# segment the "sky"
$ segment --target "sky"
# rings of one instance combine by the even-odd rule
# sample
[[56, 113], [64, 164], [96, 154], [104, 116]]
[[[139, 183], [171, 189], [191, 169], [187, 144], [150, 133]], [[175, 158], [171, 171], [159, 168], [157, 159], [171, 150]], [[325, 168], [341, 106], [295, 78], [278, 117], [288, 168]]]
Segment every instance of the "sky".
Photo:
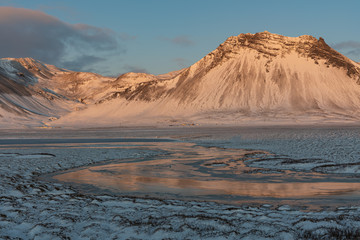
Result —
[[116, 76], [130, 71], [160, 74], [177, 70], [190, 66], [215, 49], [229, 37], [245, 33], [253, 33], [265, 31], [293, 37], [304, 35], [312, 35], [317, 38], [323, 37], [328, 44], [346, 56], [356, 61], [360, 62], [360, 0], [346, 0], [342, 1], [324, 0], [254, 0], [250, 1], [234, 0], [106, 0], [99, 1], [89, 0], [0, 0], [0, 57], [31, 57], [49, 64], [77, 71], [88, 71], [110, 76]]

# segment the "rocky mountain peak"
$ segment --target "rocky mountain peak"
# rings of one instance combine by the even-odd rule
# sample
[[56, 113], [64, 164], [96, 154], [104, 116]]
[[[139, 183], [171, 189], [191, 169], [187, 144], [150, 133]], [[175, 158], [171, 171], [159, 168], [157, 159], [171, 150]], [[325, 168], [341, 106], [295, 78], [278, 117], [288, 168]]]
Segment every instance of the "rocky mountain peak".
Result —
[[46, 68], [46, 64], [43, 63], [39, 61], [29, 57], [25, 57], [27, 58], [4, 58], [7, 60], [13, 61], [18, 63], [20, 64], [27, 69], [30, 70], [34, 68], [37, 70], [40, 70], [42, 68]]
[[227, 52], [228, 51], [237, 52], [242, 50], [245, 48], [256, 50], [260, 53], [270, 56], [282, 56], [287, 53], [291, 51], [295, 51], [301, 54], [308, 53], [310, 52], [311, 48], [315, 47], [324, 49], [328, 49], [329, 47], [325, 42], [323, 38], [316, 39], [315, 37], [308, 35], [304, 35], [297, 37], [288, 37], [277, 34], [274, 34], [267, 31], [256, 33], [255, 34], [247, 33], [245, 34], [243, 33], [237, 36], [231, 36], [223, 43], [218, 47], [218, 50]]
[[17, 71], [17, 74], [21, 77], [24, 75], [28, 75], [37, 78], [49, 78], [53, 77], [56, 72], [66, 72], [67, 70], [59, 68], [53, 65], [47, 64], [29, 57], [25, 57], [27, 58], [3, 58], [0, 60], [7, 61], [8, 61], [8, 65], [15, 69], [14, 71]]
[[[309, 35], [304, 35], [297, 37], [288, 37], [266, 31], [265, 31], [253, 34], [248, 33], [230, 37], [215, 50], [208, 54], [207, 58], [211, 57], [216, 64], [230, 58], [233, 58], [240, 54], [241, 55], [245, 53], [245, 50], [255, 51], [259, 58], [264, 57], [272, 61], [272, 59], [277, 57], [284, 58], [289, 54], [295, 52], [300, 57], [311, 59], [318, 65], [320, 61], [328, 67], [333, 66], [331, 67], [344, 68], [347, 72], [348, 76], [358, 79], [360, 85], [360, 68], [354, 64], [351, 60], [336, 51], [329, 46], [321, 36], [319, 39]], [[214, 63], [210, 65], [213, 67]]]
[[135, 84], [143, 82], [155, 81], [158, 78], [154, 75], [146, 73], [140, 73], [130, 72], [121, 75], [117, 78], [115, 82], [119, 84], [123, 83], [126, 84], [130, 83]]

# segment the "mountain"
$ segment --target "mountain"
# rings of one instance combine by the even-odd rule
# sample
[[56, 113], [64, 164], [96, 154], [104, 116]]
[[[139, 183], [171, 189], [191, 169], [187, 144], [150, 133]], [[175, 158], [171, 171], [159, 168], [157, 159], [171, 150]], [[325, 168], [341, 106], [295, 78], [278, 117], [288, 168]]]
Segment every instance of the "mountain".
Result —
[[242, 34], [229, 38], [215, 50], [190, 67], [164, 76], [130, 73], [120, 76], [114, 83], [115, 90], [101, 100], [101, 105], [92, 106], [80, 113], [75, 113], [68, 115], [65, 122], [75, 123], [81, 119], [104, 123], [108, 122], [129, 124], [131, 123], [144, 124], [156, 122], [169, 123], [185, 122], [218, 123], [240, 124], [245, 122], [293, 120], [330, 121], [349, 119], [356, 121], [360, 115], [360, 65], [345, 57], [328, 46], [322, 38], [318, 39], [311, 36], [289, 37], [264, 32], [255, 34]]
[[51, 71], [62, 71], [54, 67], [52, 67], [50, 71], [50, 65], [45, 65], [30, 59], [0, 59], [0, 115], [2, 125], [8, 125], [22, 120], [26, 123], [32, 125], [31, 122], [41, 122], [43, 118], [47, 117], [51, 118], [60, 116], [69, 111], [65, 99], [49, 89], [40, 87], [38, 83], [40, 78], [52, 78]]
[[[24, 74], [21, 79], [11, 81], [22, 86], [24, 92], [37, 86], [48, 94], [55, 94], [58, 99], [67, 103], [73, 109], [76, 104], [80, 104], [80, 112], [66, 108], [59, 119], [48, 124], [53, 126], [96, 125], [141, 125], [146, 124], [174, 125], [185, 123], [233, 124], [295, 122], [315, 122], [348, 121], [358, 122], [360, 117], [360, 64], [349, 59], [328, 46], [323, 39], [306, 35], [298, 37], [287, 37], [267, 32], [252, 34], [242, 34], [230, 37], [216, 49], [188, 68], [157, 76], [144, 73], [127, 73], [115, 78], [108, 78], [89, 73], [78, 73], [58, 68], [37, 62], [32, 64], [41, 64], [40, 73], [29, 68], [20, 60], [13, 60], [26, 70], [15, 70]], [[13, 74], [13, 78], [19, 78], [19, 74]], [[42, 70], [44, 65], [49, 71]]]
[[99, 85], [103, 82], [114, 80], [97, 74], [89, 73], [80, 73], [58, 68], [52, 65], [45, 64], [31, 58], [4, 58], [0, 60], [0, 112], [1, 126], [6, 127], [20, 127], [21, 125], [30, 126], [41, 126], [48, 121], [52, 121], [68, 113], [85, 107], [83, 103], [84, 100], [91, 102], [93, 97], [90, 85], [94, 83]]

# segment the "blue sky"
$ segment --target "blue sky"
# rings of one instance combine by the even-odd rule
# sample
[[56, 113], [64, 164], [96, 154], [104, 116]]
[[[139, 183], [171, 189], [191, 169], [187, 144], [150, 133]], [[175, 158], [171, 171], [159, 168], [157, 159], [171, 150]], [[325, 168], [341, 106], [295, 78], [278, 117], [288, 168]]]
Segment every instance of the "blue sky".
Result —
[[[0, 7], [15, 7], [3, 9], [3, 13], [10, 12], [9, 16], [0, 17], [1, 43], [0, 57], [31, 57], [74, 70], [91, 71], [107, 75], [116, 75], [130, 71], [144, 71], [154, 74], [159, 74], [180, 69], [194, 63], [213, 50], [228, 37], [242, 33], [254, 33], [266, 30], [270, 32], [288, 36], [297, 36], [306, 34], [324, 38], [327, 43], [355, 61], [360, 61], [360, 1], [356, 0], [341, 1], [321, 0], [316, 1], [266, 0], [241, 1], [229, 0], [216, 1], [212, 0], [106, 0], [102, 1], [82, 0], [32, 0], [0, 0]], [[27, 33], [32, 29], [34, 33], [22, 36]], [[20, 22], [25, 20], [26, 24]]]

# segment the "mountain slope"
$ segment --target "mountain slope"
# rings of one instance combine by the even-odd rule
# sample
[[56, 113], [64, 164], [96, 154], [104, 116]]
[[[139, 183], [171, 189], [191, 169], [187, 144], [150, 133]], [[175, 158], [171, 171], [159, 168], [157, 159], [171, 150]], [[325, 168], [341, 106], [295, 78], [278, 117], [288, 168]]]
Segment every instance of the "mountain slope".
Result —
[[113, 126], [134, 124], [141, 125], [192, 123], [221, 124], [244, 124], [258, 122], [264, 123], [295, 122], [321, 122], [344, 121], [360, 122], [360, 65], [337, 52], [327, 45], [322, 38], [318, 39], [311, 36], [287, 37], [267, 32], [252, 34], [242, 34], [230, 37], [216, 49], [188, 68], [157, 76], [144, 73], [127, 73], [115, 78], [111, 78], [92, 73], [80, 73], [58, 68], [29, 58], [21, 59], [0, 59], [0, 117], [3, 123], [6, 119], [25, 119], [29, 122], [35, 120], [41, 124], [56, 126]]
[[[86, 100], [91, 101], [94, 96], [91, 94], [91, 89], [88, 85], [89, 82], [100, 89], [99, 85], [105, 81], [110, 81], [115, 79], [101, 76], [97, 74], [89, 73], [80, 73], [58, 68], [54, 66], [45, 64], [39, 61], [29, 58], [6, 58], [0, 60], [0, 118], [2, 127], [20, 127], [21, 125], [32, 126], [41, 126], [50, 120], [51, 121], [77, 109], [84, 108], [86, 104], [80, 103]], [[102, 92], [98, 90], [93, 92]]]
[[255, 34], [242, 34], [229, 38], [215, 50], [190, 67], [162, 78], [158, 76], [131, 73], [120, 76], [112, 87], [113, 91], [100, 100], [98, 105], [92, 106], [82, 112], [71, 114], [58, 123], [74, 123], [76, 119], [88, 119], [92, 121], [105, 123], [139, 123], [144, 124], [155, 121], [194, 120], [202, 122], [227, 121], [234, 123], [240, 123], [244, 120], [263, 119], [290, 119], [313, 118], [332, 119], [336, 118], [357, 120], [360, 115], [360, 65], [337, 52], [328, 46], [322, 38], [318, 39], [311, 36], [289, 37], [264, 32]]
[[13, 125], [16, 127], [17, 122], [22, 121], [32, 125], [32, 122], [41, 122], [43, 119], [57, 117], [64, 114], [68, 111], [66, 104], [61, 97], [48, 90], [42, 88], [38, 86], [38, 80], [40, 76], [45, 77], [50, 77], [48, 68], [44, 65], [31, 59], [0, 59], [0, 114], [2, 125]]

